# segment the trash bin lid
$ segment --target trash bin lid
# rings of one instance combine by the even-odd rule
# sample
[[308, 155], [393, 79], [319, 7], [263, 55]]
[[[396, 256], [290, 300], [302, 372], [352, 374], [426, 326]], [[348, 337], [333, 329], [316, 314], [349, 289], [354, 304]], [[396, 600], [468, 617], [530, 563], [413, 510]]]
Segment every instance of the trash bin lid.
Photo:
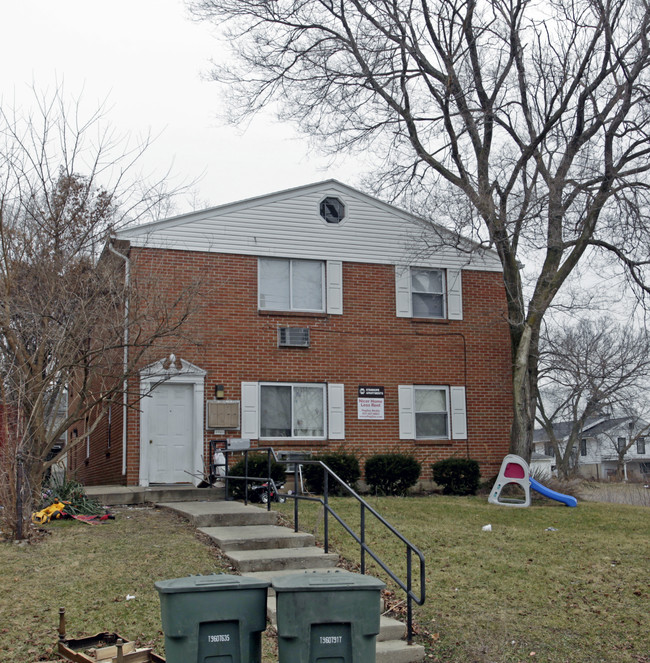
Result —
[[158, 581], [153, 584], [160, 594], [165, 594], [199, 592], [227, 590], [248, 589], [267, 588], [271, 585], [269, 581], [243, 576], [230, 575], [223, 573], [219, 574], [214, 573], [206, 575], [196, 575], [180, 578]]
[[348, 591], [362, 589], [375, 589], [380, 590], [386, 587], [385, 583], [378, 579], [371, 576], [346, 572], [336, 571], [312, 572], [298, 573], [274, 579], [272, 585], [276, 592], [299, 591]]

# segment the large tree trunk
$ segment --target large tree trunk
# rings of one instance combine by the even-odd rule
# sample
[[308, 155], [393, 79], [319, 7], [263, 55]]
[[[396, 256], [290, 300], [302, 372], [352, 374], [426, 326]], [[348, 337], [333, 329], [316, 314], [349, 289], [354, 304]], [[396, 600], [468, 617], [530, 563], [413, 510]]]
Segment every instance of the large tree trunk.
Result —
[[536, 364], [535, 357], [531, 353], [533, 342], [533, 329], [526, 323], [522, 333], [518, 328], [512, 335], [514, 364], [513, 369], [513, 419], [510, 444], [510, 452], [523, 458], [526, 462], [530, 462], [534, 426], [535, 400]]

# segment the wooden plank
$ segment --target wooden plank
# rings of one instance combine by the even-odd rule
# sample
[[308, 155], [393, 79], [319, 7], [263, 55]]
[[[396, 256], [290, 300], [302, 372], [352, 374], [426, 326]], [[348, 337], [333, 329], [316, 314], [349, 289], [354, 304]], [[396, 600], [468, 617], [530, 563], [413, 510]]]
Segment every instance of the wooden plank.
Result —
[[[117, 646], [109, 646], [95, 650], [95, 661], [101, 661], [115, 659], [117, 656]], [[136, 651], [135, 641], [124, 642], [122, 650], [123, 654], [127, 654]]]

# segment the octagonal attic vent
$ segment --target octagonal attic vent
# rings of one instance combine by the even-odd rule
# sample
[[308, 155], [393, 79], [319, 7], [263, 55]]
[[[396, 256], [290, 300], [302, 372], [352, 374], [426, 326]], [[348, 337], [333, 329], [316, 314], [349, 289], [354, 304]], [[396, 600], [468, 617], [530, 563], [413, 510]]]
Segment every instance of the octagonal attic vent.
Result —
[[327, 197], [320, 202], [320, 215], [328, 224], [338, 224], [345, 218], [345, 205], [338, 197]]

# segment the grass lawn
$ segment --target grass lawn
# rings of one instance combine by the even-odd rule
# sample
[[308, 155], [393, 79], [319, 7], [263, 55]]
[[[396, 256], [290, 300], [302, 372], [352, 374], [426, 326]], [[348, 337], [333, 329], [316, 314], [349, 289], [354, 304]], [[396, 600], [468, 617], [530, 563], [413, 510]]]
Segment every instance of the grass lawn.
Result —
[[[537, 661], [547, 663], [650, 663], [650, 512], [647, 507], [581, 502], [576, 510], [549, 503], [521, 510], [488, 505], [484, 498], [451, 498], [435, 496], [423, 498], [373, 498], [369, 501], [424, 552], [427, 562], [427, 602], [414, 613], [431, 661], [450, 663]], [[0, 544], [0, 661], [25, 662], [60, 659], [54, 654], [59, 605], [67, 608], [69, 636], [113, 630], [164, 653], [155, 580], [226, 570], [215, 551], [200, 541], [185, 522], [166, 512], [149, 509], [120, 509], [114, 522], [91, 526], [69, 521], [48, 525], [49, 534], [31, 545]], [[368, 536], [397, 567], [401, 564], [402, 546], [394, 546], [373, 526]], [[322, 534], [322, 520], [313, 508], [301, 509], [304, 529]], [[338, 527], [331, 525], [330, 531], [341, 554], [354, 561], [359, 556], [341, 535]], [[332, 500], [351, 523], [358, 517], [358, 508], [349, 499]], [[266, 639], [264, 663], [277, 662], [272, 640]], [[285, 504], [279, 508], [290, 515], [293, 505]], [[492, 532], [480, 529], [490, 522]]]
[[[153, 509], [127, 508], [115, 510], [116, 520], [94, 525], [89, 525], [74, 521], [59, 521], [45, 526], [49, 534], [36, 543], [24, 546], [8, 543], [0, 544], [0, 659], [3, 663], [60, 660], [55, 653], [59, 606], [65, 606], [70, 638], [112, 630], [130, 639], [138, 638], [143, 646], [153, 646], [155, 651], [162, 654], [164, 639], [161, 632], [159, 598], [153, 584], [156, 580], [223, 570], [223, 566], [213, 550], [198, 540], [192, 527], [181, 519], [165, 511]], [[127, 595], [136, 597], [127, 601]]]
[[[528, 508], [509, 508], [490, 505], [481, 497], [457, 498], [435, 496], [423, 498], [369, 498], [369, 502], [426, 555], [426, 604], [414, 610], [432, 661], [450, 663], [539, 661], [546, 663], [650, 663], [650, 511], [646, 507], [580, 502], [578, 508], [568, 508], [546, 500]], [[330, 524], [330, 534], [336, 542], [336, 549], [348, 559], [358, 559], [358, 554], [339, 526]], [[390, 550], [383, 560], [406, 557], [401, 546], [392, 545], [377, 528], [372, 528], [376, 550]], [[331, 500], [349, 524], [358, 521], [358, 506], [349, 499]], [[322, 518], [301, 507], [302, 528], [322, 534]], [[481, 531], [485, 524], [492, 524], [492, 532]], [[282, 504], [283, 509], [290, 513], [292, 506]]]

